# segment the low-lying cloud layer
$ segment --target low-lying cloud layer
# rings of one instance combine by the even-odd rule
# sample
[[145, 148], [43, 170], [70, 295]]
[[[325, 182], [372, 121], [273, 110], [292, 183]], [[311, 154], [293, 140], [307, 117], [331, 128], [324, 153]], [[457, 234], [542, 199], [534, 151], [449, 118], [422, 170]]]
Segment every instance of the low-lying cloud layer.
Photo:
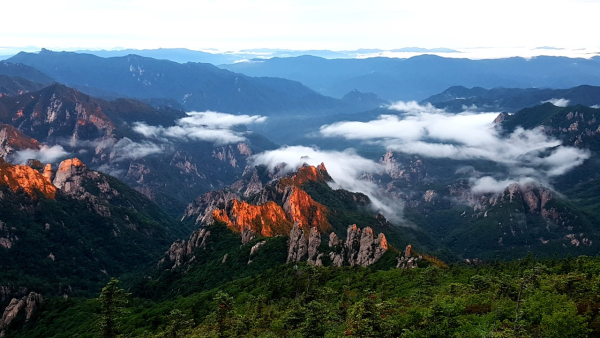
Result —
[[374, 208], [392, 221], [398, 222], [401, 218], [402, 206], [399, 201], [390, 201], [379, 195], [376, 184], [360, 179], [366, 173], [377, 173], [385, 170], [381, 164], [362, 157], [350, 149], [342, 152], [336, 151], [324, 151], [313, 148], [301, 146], [290, 146], [254, 155], [250, 160], [252, 165], [265, 164], [271, 172], [278, 166], [285, 162], [284, 171], [292, 172], [305, 163], [315, 166], [324, 163], [335, 183], [330, 186], [335, 189], [339, 188], [355, 192], [365, 193], [371, 200]]
[[143, 135], [148, 138], [163, 139], [196, 140], [200, 140], [214, 143], [218, 145], [224, 144], [241, 142], [245, 140], [244, 133], [231, 130], [234, 126], [266, 122], [266, 117], [256, 115], [252, 116], [248, 115], [235, 115], [209, 111], [204, 112], [189, 112], [187, 117], [182, 118], [177, 121], [175, 126], [168, 127], [158, 126], [152, 126], [142, 122], [138, 122], [134, 124], [133, 130]]
[[561, 99], [552, 98], [552, 99], [545, 101], [540, 102], [543, 103], [548, 103], [548, 102], [558, 107], [566, 107], [569, 105], [570, 101], [569, 99], [559, 98]]
[[564, 174], [585, 161], [590, 155], [589, 151], [572, 147], [562, 146], [560, 141], [546, 135], [541, 128], [529, 130], [518, 128], [509, 135], [503, 135], [493, 122], [498, 113], [476, 113], [467, 111], [459, 114], [451, 114], [430, 105], [422, 106], [414, 102], [400, 102], [390, 106], [390, 110], [398, 110], [400, 114], [381, 115], [377, 119], [367, 122], [347, 121], [321, 126], [320, 133], [326, 137], [340, 137], [350, 140], [360, 140], [380, 144], [391, 150], [428, 157], [456, 159], [481, 159], [493, 161], [505, 165], [509, 172], [508, 181], [490, 185], [489, 179], [480, 183], [478, 190], [483, 191], [483, 186], [496, 188], [488, 191], [499, 191], [505, 183], [528, 179], [546, 182], [548, 178]]
[[14, 156], [13, 162], [23, 164], [29, 159], [36, 159], [43, 163], [54, 163], [63, 158], [67, 157], [70, 154], [60, 145], [55, 145], [51, 147], [46, 145], [42, 145], [38, 150], [31, 149], [27, 149], [16, 152]]

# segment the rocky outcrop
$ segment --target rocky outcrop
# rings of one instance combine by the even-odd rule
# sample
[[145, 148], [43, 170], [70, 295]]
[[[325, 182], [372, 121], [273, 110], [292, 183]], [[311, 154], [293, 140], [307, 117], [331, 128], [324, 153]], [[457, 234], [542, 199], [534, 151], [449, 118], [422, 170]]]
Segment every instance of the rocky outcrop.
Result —
[[289, 236], [290, 236], [288, 244], [288, 253], [286, 263], [294, 262], [299, 262], [304, 259], [308, 252], [308, 242], [304, 233], [304, 231], [298, 222], [294, 224], [294, 225], [291, 231]]
[[321, 258], [323, 254], [318, 251], [321, 244], [321, 233], [315, 228], [311, 228], [308, 241], [308, 263], [319, 266], [321, 266], [322, 262]]
[[193, 262], [195, 258], [194, 252], [198, 249], [202, 249], [206, 248], [208, 239], [211, 233], [210, 230], [205, 229], [201, 229], [193, 232], [188, 240], [182, 240], [174, 242], [165, 254], [165, 257], [159, 261], [158, 266], [161, 267], [166, 267], [172, 269], [176, 268], [186, 263]]
[[417, 263], [423, 259], [424, 258], [420, 255], [413, 255], [412, 250], [412, 246], [409, 244], [401, 255], [397, 257], [397, 263], [396, 268], [403, 269], [410, 269], [415, 268], [417, 267]]
[[[211, 192], [201, 196], [188, 206], [182, 220], [189, 219], [195, 219], [195, 223], [209, 225], [217, 221], [225, 222], [229, 228], [237, 232], [241, 232], [248, 226], [254, 233], [269, 237], [279, 235], [288, 235], [294, 223], [298, 222], [305, 229], [316, 228], [322, 232], [330, 230], [331, 226], [327, 219], [328, 210], [325, 206], [313, 200], [311, 196], [302, 189], [302, 185], [309, 181], [326, 182], [332, 180], [322, 163], [317, 167], [305, 165], [292, 175], [288, 175], [269, 183], [263, 187], [257, 172], [255, 168], [249, 181], [241, 182], [235, 187], [238, 192], [244, 191], [244, 195], [253, 197], [248, 201], [242, 201], [240, 196], [230, 191], [224, 190]], [[251, 190], [247, 185], [256, 185]], [[254, 190], [261, 186], [259, 193]]]
[[494, 119], [493, 123], [495, 124], [499, 124], [503, 122], [508, 116], [508, 113], [504, 112], [502, 112]]
[[301, 227], [296, 224], [290, 233], [290, 238], [288, 248], [288, 262], [297, 262], [303, 260], [304, 256], [308, 255], [307, 261], [311, 264], [318, 265], [322, 265], [322, 257], [327, 255], [334, 266], [342, 266], [345, 264], [352, 266], [368, 266], [378, 261], [388, 249], [388, 244], [384, 234], [374, 235], [373, 231], [369, 226], [361, 230], [355, 224], [348, 227], [346, 240], [343, 244], [334, 232], [329, 235], [329, 252], [319, 252], [321, 241], [321, 235], [316, 229], [311, 228], [308, 241]]
[[262, 205], [255, 205], [235, 199], [226, 204], [225, 208], [213, 210], [212, 219], [225, 223], [233, 231], [242, 233], [243, 229], [249, 228], [254, 232], [262, 235], [268, 237], [285, 234], [291, 226], [291, 224], [282, 208], [274, 202], [270, 201]]
[[4, 124], [0, 122], [0, 156], [8, 160], [18, 151], [28, 149], [32, 149], [36, 150], [39, 149], [40, 145], [37, 140], [34, 139], [27, 136], [13, 126]]
[[346, 259], [350, 266], [360, 265], [361, 266], [367, 266], [372, 264], [378, 260], [388, 250], [388, 244], [384, 234], [382, 233], [375, 237], [371, 228], [367, 227], [363, 229], [361, 235], [361, 230], [355, 224], [348, 227], [345, 247], [346, 249]]
[[245, 244], [253, 240], [256, 236], [254, 232], [249, 228], [251, 227], [246, 227], [242, 230], [241, 234], [242, 240], [241, 238], [242, 244]]
[[0, 185], [7, 185], [12, 190], [16, 192], [23, 189], [31, 198], [37, 198], [38, 194], [43, 194], [46, 198], [55, 199], [56, 187], [38, 171], [26, 165], [12, 165], [0, 159]]
[[393, 151], [389, 150], [380, 158], [380, 163], [384, 166], [384, 170], [387, 175], [393, 179], [406, 181], [406, 182], [414, 184], [423, 180], [427, 176], [424, 164], [422, 159], [416, 156], [409, 160], [408, 165], [401, 164]]
[[252, 246], [251, 250], [250, 251], [250, 258], [248, 262], [248, 264], [251, 264], [252, 262], [252, 257], [258, 252], [260, 247], [266, 244], [266, 241], [262, 240], [264, 241], [261, 241]]
[[[105, 203], [119, 196], [119, 192], [112, 188], [106, 177], [95, 171], [88, 169], [78, 158], [72, 158], [61, 162], [53, 180], [54, 185], [63, 193], [76, 199], [87, 201], [98, 214], [105, 217], [111, 217], [110, 207]], [[87, 190], [93, 186], [94, 192]]]
[[213, 211], [219, 209], [224, 209], [227, 203], [235, 199], [240, 199], [235, 193], [225, 190], [221, 190], [219, 191], [211, 191], [200, 196], [193, 202], [188, 205], [181, 220], [184, 221], [188, 219], [193, 219], [195, 224], [205, 224], [209, 225], [214, 223], [213, 215]]
[[3, 331], [10, 327], [11, 323], [20, 316], [25, 316], [25, 321], [29, 321], [32, 317], [36, 310], [43, 301], [43, 297], [39, 294], [32, 291], [29, 295], [20, 299], [17, 298], [13, 298], [7, 307], [6, 307], [0, 320], [0, 331]]

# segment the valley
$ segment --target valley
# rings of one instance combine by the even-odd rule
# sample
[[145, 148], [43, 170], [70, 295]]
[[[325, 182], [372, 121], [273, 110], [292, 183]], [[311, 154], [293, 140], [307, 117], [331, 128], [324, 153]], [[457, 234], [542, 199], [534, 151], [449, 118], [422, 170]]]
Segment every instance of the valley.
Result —
[[316, 56], [294, 56], [228, 64], [180, 62], [146, 56], [54, 51], [43, 49], [38, 53], [22, 52], [0, 62], [0, 282], [0, 337], [97, 337], [105, 334], [104, 298], [109, 291], [121, 295], [127, 311], [115, 313], [115, 332], [131, 337], [322, 336], [440, 337], [445, 336], [544, 336], [595, 337], [600, 335], [599, 293], [600, 203], [598, 199], [600, 148], [600, 65], [598, 59], [551, 57], [474, 60], [424, 55], [407, 58], [326, 59]]

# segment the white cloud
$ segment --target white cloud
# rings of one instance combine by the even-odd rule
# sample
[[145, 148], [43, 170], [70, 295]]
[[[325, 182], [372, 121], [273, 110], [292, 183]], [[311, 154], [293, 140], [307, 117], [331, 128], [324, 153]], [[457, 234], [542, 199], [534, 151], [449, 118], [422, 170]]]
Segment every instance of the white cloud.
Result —
[[162, 152], [163, 148], [151, 142], [147, 142], [137, 143], [126, 137], [124, 137], [114, 144], [112, 149], [111, 156], [116, 162], [122, 161], [128, 159], [132, 159], [141, 158], [153, 154]]
[[516, 183], [522, 186], [533, 184], [537, 181], [535, 179], [528, 177], [522, 177], [517, 180], [513, 179], [497, 180], [494, 178], [489, 176], [485, 176], [477, 179], [472, 180], [472, 186], [471, 190], [475, 193], [498, 193], [503, 192], [505, 188], [511, 184]]
[[562, 98], [559, 99], [553, 98], [552, 99], [540, 102], [543, 103], [548, 103], [548, 102], [558, 107], [565, 107], [569, 105], [570, 101], [570, 100]]
[[375, 184], [361, 179], [364, 173], [377, 173], [383, 171], [384, 167], [378, 163], [360, 156], [351, 149], [342, 152], [336, 151], [324, 151], [313, 148], [301, 146], [290, 146], [254, 155], [250, 160], [252, 165], [264, 164], [272, 171], [278, 166], [285, 162], [284, 171], [292, 172], [305, 163], [315, 166], [324, 163], [328, 172], [335, 182], [331, 186], [335, 189], [339, 188], [355, 192], [361, 192], [368, 196], [371, 200], [373, 207], [391, 221], [396, 222], [400, 221], [403, 205], [398, 201], [390, 201], [379, 195]]
[[168, 127], [158, 126], [152, 126], [142, 122], [135, 122], [133, 130], [143, 135], [148, 138], [167, 139], [172, 138], [183, 140], [200, 140], [210, 142], [217, 144], [224, 144], [241, 142], [245, 140], [243, 133], [230, 130], [229, 128], [239, 125], [262, 123], [266, 121], [266, 117], [257, 115], [252, 116], [248, 115], [235, 115], [209, 111], [204, 112], [189, 112], [187, 117], [182, 118], [177, 121], [175, 126]]
[[23, 164], [29, 159], [36, 159], [43, 163], [55, 163], [60, 159], [68, 156], [70, 154], [60, 145], [55, 145], [49, 148], [47, 145], [43, 145], [37, 150], [31, 149], [27, 149], [19, 151], [14, 154], [14, 162], [21, 164]]
[[[542, 182], [547, 182], [549, 178], [561, 175], [581, 164], [590, 157], [589, 151], [561, 145], [561, 141], [546, 135], [541, 127], [529, 130], [518, 128], [508, 135], [503, 135], [501, 130], [492, 123], [498, 113], [481, 113], [465, 112], [458, 114], [451, 114], [430, 105], [421, 106], [414, 102], [391, 104], [390, 109], [402, 111], [397, 115], [381, 115], [377, 119], [367, 122], [347, 121], [321, 126], [320, 133], [326, 137], [340, 137], [350, 140], [359, 140], [378, 143], [391, 150], [411, 154], [417, 154], [427, 157], [458, 159], [481, 159], [493, 161], [505, 165], [512, 181], [518, 181], [528, 177], [533, 177]], [[507, 181], [495, 181], [502, 185]], [[483, 182], [490, 185], [488, 180]]]

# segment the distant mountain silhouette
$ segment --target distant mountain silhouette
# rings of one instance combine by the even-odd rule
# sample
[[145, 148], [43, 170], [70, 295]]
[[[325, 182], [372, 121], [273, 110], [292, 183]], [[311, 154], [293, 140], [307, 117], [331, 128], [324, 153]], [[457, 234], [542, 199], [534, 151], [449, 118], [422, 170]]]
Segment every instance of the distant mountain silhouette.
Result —
[[515, 112], [524, 108], [536, 106], [544, 102], [554, 99], [563, 99], [568, 100], [568, 105], [582, 105], [589, 106], [600, 105], [600, 87], [585, 85], [567, 89], [511, 88], [501, 88], [485, 89], [480, 87], [468, 88], [460, 86], [451, 87], [439, 94], [431, 96], [421, 103], [431, 103], [439, 108], [444, 108], [450, 111], [458, 112], [465, 110], [465, 107], [483, 111], [500, 111]]
[[278, 78], [253, 78], [218, 68], [210, 64], [198, 63], [190, 63], [180, 64], [172, 61], [160, 60], [133, 55], [109, 58], [102, 58], [94, 55], [69, 52], [53, 52], [45, 49], [37, 54], [21, 52], [7, 61], [25, 64], [50, 74], [55, 80], [83, 91], [104, 97], [103, 93], [114, 93], [107, 96], [117, 95], [135, 98], [167, 98], [174, 99], [186, 109], [199, 111], [212, 110], [230, 113], [259, 113], [263, 114], [302, 113], [344, 112], [353, 108], [339, 100], [321, 95], [297, 82]]
[[273, 76], [299, 81], [322, 94], [340, 98], [352, 89], [374, 93], [386, 100], [422, 100], [451, 86], [481, 87], [488, 88], [502, 87], [511, 88], [519, 87], [524, 88], [534, 87], [567, 88], [584, 84], [593, 85], [600, 85], [600, 58], [587, 59], [543, 56], [527, 59], [516, 57], [501, 59], [475, 60], [455, 58], [447, 58], [431, 55], [421, 55], [407, 59], [385, 58], [381, 57], [364, 59], [336, 59], [330, 60], [312, 56], [303, 56], [292, 58], [276, 58], [226, 65], [222, 68], [252, 76]]

